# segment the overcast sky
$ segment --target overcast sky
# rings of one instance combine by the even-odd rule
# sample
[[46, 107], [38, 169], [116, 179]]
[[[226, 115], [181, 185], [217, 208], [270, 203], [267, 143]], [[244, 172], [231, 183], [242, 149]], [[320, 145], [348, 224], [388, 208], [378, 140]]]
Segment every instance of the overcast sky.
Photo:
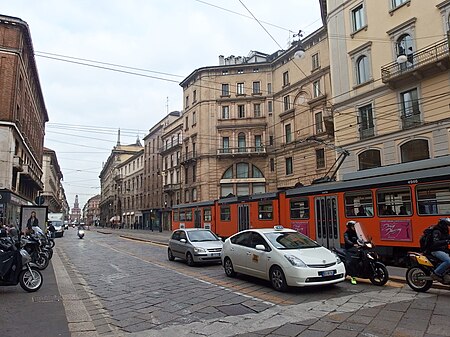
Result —
[[[121, 128], [121, 144], [135, 143], [137, 135], [142, 140], [150, 128], [170, 111], [182, 109], [183, 95], [179, 83], [194, 70], [200, 67], [218, 65], [218, 56], [247, 56], [252, 49], [270, 54], [279, 49], [278, 43], [285, 50], [293, 34], [301, 29], [307, 36], [321, 26], [319, 0], [81, 0], [3, 0], [1, 14], [18, 17], [28, 23], [31, 33], [41, 85], [50, 121], [46, 125], [45, 146], [56, 151], [64, 178], [63, 183], [69, 205], [73, 207], [75, 195], [79, 195], [80, 207], [93, 195], [100, 193], [99, 173], [117, 139], [117, 130]], [[250, 12], [263, 24], [271, 36], [251, 16]]]

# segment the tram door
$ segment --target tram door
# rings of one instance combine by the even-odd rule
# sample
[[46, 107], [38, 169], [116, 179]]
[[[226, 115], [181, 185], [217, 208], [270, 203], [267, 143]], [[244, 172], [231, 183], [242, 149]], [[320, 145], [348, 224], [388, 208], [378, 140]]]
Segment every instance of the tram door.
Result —
[[195, 211], [194, 209], [194, 228], [201, 228], [201, 210], [196, 209]]
[[250, 228], [250, 224], [249, 207], [247, 204], [242, 204], [244, 205], [238, 205], [238, 231], [240, 231], [245, 230]]
[[324, 197], [315, 197], [315, 213], [316, 235], [316, 241], [320, 244], [328, 248], [340, 247], [339, 232], [339, 227], [337, 209], [337, 196], [328, 196]]

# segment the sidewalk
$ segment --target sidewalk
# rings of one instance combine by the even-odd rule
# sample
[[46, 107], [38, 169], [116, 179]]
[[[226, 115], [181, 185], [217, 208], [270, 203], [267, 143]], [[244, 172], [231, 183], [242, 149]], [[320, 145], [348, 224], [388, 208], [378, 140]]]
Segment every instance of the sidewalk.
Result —
[[[163, 245], [167, 245], [172, 231], [164, 231], [160, 232], [158, 231], [142, 230], [122, 229], [100, 228], [93, 228], [90, 230], [95, 230], [100, 233], [107, 234], [115, 234], [120, 236], [126, 238], [159, 244]], [[402, 283], [406, 283], [405, 275], [406, 273], [406, 268], [390, 266], [387, 267], [389, 274], [389, 279], [392, 281]], [[449, 290], [450, 287], [445, 285], [434, 283], [432, 288]]]

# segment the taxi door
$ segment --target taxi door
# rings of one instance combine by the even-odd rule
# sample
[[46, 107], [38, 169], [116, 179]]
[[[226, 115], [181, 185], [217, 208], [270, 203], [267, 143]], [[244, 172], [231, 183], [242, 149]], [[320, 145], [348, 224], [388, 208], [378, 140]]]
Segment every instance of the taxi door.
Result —
[[254, 232], [251, 233], [249, 248], [247, 246], [246, 257], [246, 268], [248, 273], [256, 277], [263, 278], [267, 278], [268, 272], [267, 268], [268, 268], [270, 257], [270, 252], [256, 249], [256, 245], [264, 245], [266, 248], [266, 250], [270, 249], [269, 246], [261, 234]]

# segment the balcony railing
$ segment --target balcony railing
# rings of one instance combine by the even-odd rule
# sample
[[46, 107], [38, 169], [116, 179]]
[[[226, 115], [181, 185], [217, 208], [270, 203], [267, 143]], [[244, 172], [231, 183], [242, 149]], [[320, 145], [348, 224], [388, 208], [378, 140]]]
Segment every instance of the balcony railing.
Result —
[[366, 139], [374, 136], [374, 129], [372, 126], [371, 128], [361, 129], [360, 132], [360, 139]]
[[183, 145], [181, 139], [178, 139], [173, 142], [168, 142], [170, 143], [165, 144], [161, 147], [160, 147], [159, 151], [162, 153], [171, 149], [175, 147]]
[[182, 154], [181, 158], [181, 162], [182, 164], [189, 161], [194, 160], [196, 160], [198, 155], [196, 151], [190, 151], [192, 152], [184, 153]]
[[[445, 39], [427, 47], [417, 51], [407, 56], [407, 61], [404, 63], [399, 63], [396, 61], [389, 63], [381, 68], [382, 78], [382, 83], [388, 83], [396, 80], [408, 74], [412, 74], [416, 71], [424, 71], [428, 69], [434, 68], [438, 69], [441, 68], [441, 71], [448, 69], [449, 57], [449, 47], [447, 39]], [[437, 68], [433, 66], [437, 64]]]
[[248, 147], [226, 148], [219, 148], [217, 151], [217, 155], [222, 156], [227, 156], [248, 155], [257, 155], [266, 154], [266, 150], [265, 146], [254, 146], [252, 147]]
[[181, 187], [180, 183], [174, 183], [170, 184], [167, 184], [163, 185], [163, 190], [164, 192], [168, 192], [172, 191], [179, 190]]
[[420, 125], [421, 123], [421, 119], [420, 112], [421, 111], [417, 110], [412, 111], [408, 110], [408, 111], [402, 113], [401, 119], [402, 121], [402, 125], [403, 129], [407, 129], [415, 127]]
[[23, 160], [22, 158], [18, 156], [14, 156], [13, 159], [13, 167], [19, 170], [20, 171], [24, 170], [23, 169]]

